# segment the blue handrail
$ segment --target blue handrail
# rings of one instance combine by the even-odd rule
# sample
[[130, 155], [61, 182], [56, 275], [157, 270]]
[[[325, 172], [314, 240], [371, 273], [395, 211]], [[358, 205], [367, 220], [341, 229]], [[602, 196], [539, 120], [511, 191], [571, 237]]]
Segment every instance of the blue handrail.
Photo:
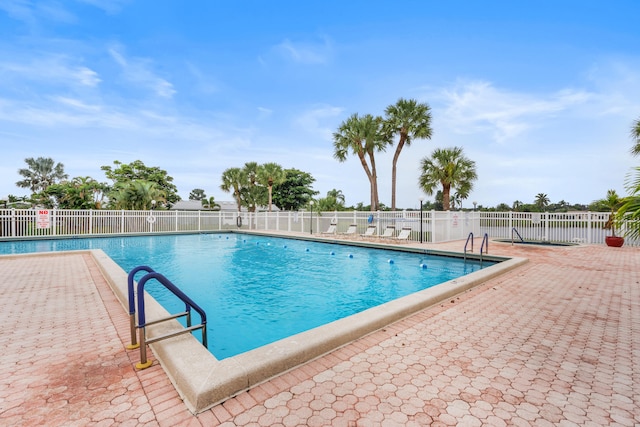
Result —
[[[206, 326], [206, 314], [202, 308], [198, 306], [195, 302], [165, 277], [161, 274], [156, 272], [147, 273], [138, 283], [137, 290], [138, 295], [143, 295], [146, 282], [151, 279], [155, 279], [163, 285], [177, 297], [185, 303], [185, 311], [189, 313], [192, 308], [200, 315], [202, 324]], [[144, 298], [138, 298], [138, 314], [139, 328], [146, 326], [146, 317], [144, 303]], [[206, 338], [203, 336], [203, 343], [206, 348]]]
[[480, 259], [482, 263], [483, 257], [483, 247], [486, 247], [486, 252], [488, 255], [488, 233], [485, 233], [481, 244], [480, 253]]
[[513, 246], [514, 240], [514, 233], [519, 237], [521, 242], [524, 242], [524, 240], [515, 227], [513, 227], [512, 230], [511, 236], [512, 244]]
[[144, 265], [133, 268], [129, 273], [127, 282], [128, 290], [128, 307], [129, 309], [130, 323], [131, 343], [125, 347], [129, 349], [134, 349], [139, 347], [139, 343], [137, 341], [136, 327], [135, 314], [136, 311], [135, 306], [134, 283], [134, 279], [136, 274], [141, 271], [148, 272], [146, 273], [155, 272], [152, 268]]
[[472, 232], [470, 232], [466, 241], [464, 248], [464, 259], [466, 262], [466, 258], [467, 246], [470, 240], [471, 242], [471, 247], [470, 251], [473, 252], [474, 236]]
[[[133, 279], [136, 273], [140, 271], [149, 271], [139, 281], [137, 287], [137, 293], [138, 325], [140, 346], [141, 360], [136, 366], [139, 369], [144, 369], [150, 366], [152, 363], [147, 361], [146, 352], [146, 345], [155, 342], [200, 329], [202, 332], [202, 343], [206, 348], [208, 347], [206, 326], [207, 320], [205, 311], [168, 279], [161, 274], [146, 266], [140, 266], [133, 269], [129, 274], [128, 282], [129, 288], [129, 303], [130, 317], [135, 317], [135, 304], [132, 303], [133, 299]], [[185, 311], [165, 318], [147, 322], [145, 309], [144, 288], [148, 281], [154, 279], [156, 280], [185, 304]], [[181, 330], [147, 340], [146, 337], [146, 327], [150, 325], [177, 318], [186, 316], [187, 323], [187, 327]], [[191, 326], [191, 310], [196, 311], [200, 316], [201, 321], [199, 325]]]

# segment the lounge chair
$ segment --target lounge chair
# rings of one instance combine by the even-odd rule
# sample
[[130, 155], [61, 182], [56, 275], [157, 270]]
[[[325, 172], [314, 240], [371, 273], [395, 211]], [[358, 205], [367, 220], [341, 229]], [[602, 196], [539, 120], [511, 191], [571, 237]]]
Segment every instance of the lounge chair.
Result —
[[357, 224], [351, 224], [348, 228], [344, 233], [339, 233], [340, 236], [344, 236], [347, 237], [351, 236], [355, 236], [357, 231]]
[[337, 230], [336, 231], [337, 223], [331, 223], [327, 230], [321, 233], [322, 234], [336, 234]]
[[399, 241], [408, 241], [412, 231], [412, 227], [403, 227], [398, 235], [393, 238], [394, 240]]
[[385, 239], [390, 238], [394, 238], [395, 234], [395, 226], [391, 225], [388, 225], [385, 229], [384, 233], [380, 235], [380, 238]]
[[369, 225], [365, 233], [360, 235], [360, 236], [364, 238], [371, 237], [375, 237], [377, 228], [375, 225]]

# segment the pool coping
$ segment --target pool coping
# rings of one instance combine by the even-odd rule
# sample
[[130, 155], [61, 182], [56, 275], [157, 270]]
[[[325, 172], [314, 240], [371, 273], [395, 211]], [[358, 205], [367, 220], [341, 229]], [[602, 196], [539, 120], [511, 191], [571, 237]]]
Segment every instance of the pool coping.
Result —
[[[474, 287], [492, 278], [525, 264], [529, 259], [520, 258], [490, 257], [486, 260], [501, 260], [501, 262], [464, 276], [366, 310], [361, 312], [229, 358], [218, 360], [193, 335], [187, 334], [149, 345], [189, 410], [195, 414], [202, 412], [221, 402], [268, 380], [415, 313]], [[124, 309], [128, 314], [127, 289], [127, 273], [100, 249], [89, 250]], [[347, 244], [455, 257], [460, 258], [462, 253], [392, 246], [375, 243], [342, 241], [336, 243]], [[147, 327], [147, 338], [158, 336], [183, 328], [178, 322], [174, 320]], [[145, 293], [146, 314], [149, 319], [165, 318], [169, 313], [149, 295]], [[333, 240], [260, 233], [256, 233], [276, 237], [328, 242]]]

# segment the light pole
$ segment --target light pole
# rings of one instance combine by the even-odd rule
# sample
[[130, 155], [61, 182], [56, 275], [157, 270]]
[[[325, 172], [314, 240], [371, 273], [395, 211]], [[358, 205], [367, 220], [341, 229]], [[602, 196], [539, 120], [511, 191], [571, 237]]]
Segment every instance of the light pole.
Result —
[[310, 207], [310, 234], [313, 234], [313, 205], [314, 203], [312, 199], [309, 203]]
[[419, 199], [420, 203], [420, 237], [419, 239], [420, 243], [423, 243], [423, 199], [422, 195]]

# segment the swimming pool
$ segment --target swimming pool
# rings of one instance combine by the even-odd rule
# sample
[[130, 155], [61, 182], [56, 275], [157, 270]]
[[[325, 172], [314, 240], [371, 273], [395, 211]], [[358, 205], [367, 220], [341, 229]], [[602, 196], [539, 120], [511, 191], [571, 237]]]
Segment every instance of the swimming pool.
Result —
[[[0, 242], [0, 254], [88, 249], [101, 249], [127, 272], [139, 265], [147, 265], [165, 276], [207, 311], [209, 350], [219, 359], [227, 358], [328, 323], [473, 272], [492, 264], [440, 256], [281, 238], [238, 234], [171, 235]], [[183, 311], [184, 305], [164, 288], [151, 281], [145, 289], [171, 313]]]

